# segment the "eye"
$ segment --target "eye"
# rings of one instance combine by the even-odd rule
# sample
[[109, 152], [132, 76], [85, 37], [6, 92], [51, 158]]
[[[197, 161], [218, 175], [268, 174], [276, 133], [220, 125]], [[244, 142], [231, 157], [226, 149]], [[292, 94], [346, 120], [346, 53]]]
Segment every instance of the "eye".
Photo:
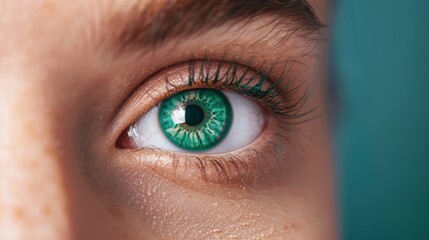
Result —
[[134, 144], [136, 148], [157, 148], [170, 151], [183, 152], [201, 152], [214, 154], [230, 152], [245, 147], [253, 142], [261, 133], [264, 127], [266, 120], [266, 116], [263, 109], [260, 104], [250, 99], [239, 94], [230, 92], [213, 89], [202, 88], [182, 91], [171, 96], [163, 101], [157, 106], [153, 108], [128, 129], [127, 136], [130, 142]]
[[[286, 78], [286, 72], [266, 73], [261, 69], [266, 69], [270, 72], [270, 67], [260, 66], [260, 70], [232, 62], [204, 60], [193, 60], [168, 67], [150, 76], [129, 96], [116, 122], [124, 127], [117, 127], [122, 130], [116, 142], [116, 147], [132, 154], [132, 162], [145, 166], [170, 179], [195, 187], [195, 179], [218, 184], [229, 184], [233, 186], [253, 186], [257, 183], [272, 180], [272, 176], [281, 171], [282, 161], [297, 158], [293, 143], [288, 134], [290, 127], [307, 120], [307, 116], [313, 110], [303, 107], [309, 94], [304, 82], [294, 82], [297, 76], [292, 73]], [[284, 69], [294, 69], [285, 65]], [[270, 75], [277, 76], [274, 81]]]

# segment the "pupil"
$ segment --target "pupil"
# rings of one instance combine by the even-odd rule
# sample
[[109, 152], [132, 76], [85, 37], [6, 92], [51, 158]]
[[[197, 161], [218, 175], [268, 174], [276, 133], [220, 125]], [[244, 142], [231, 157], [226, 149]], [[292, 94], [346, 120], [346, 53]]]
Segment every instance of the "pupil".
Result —
[[200, 124], [204, 119], [204, 112], [202, 108], [196, 105], [187, 105], [185, 109], [185, 123], [190, 126], [195, 126]]

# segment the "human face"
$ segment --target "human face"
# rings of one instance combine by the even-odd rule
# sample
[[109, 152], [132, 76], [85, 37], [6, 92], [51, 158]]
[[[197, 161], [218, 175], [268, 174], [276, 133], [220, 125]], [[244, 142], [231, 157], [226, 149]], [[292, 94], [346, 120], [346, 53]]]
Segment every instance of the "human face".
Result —
[[[34, 0], [30, 1], [0, 0], [0, 239], [307, 239], [335, 239], [331, 161], [325, 98], [326, 28], [327, 0], [291, 1], [226, 0], [222, 1], [88, 0]], [[219, 96], [231, 105], [231, 111], [220, 108], [225, 120], [218, 120], [225, 131], [212, 144], [193, 151], [193, 147], [184, 147], [159, 130], [162, 105], [175, 94], [190, 94], [190, 89], [204, 96]], [[210, 134], [220, 134], [220, 130]]]

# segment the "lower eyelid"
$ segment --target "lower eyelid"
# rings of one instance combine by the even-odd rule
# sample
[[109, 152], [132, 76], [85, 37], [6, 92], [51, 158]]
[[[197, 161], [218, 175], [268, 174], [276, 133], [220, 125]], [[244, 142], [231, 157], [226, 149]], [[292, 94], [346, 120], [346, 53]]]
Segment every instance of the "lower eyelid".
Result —
[[136, 150], [121, 150], [127, 152], [130, 163], [134, 169], [143, 168], [148, 168], [171, 181], [175, 182], [183, 186], [201, 191], [205, 191], [207, 184], [213, 184], [217, 185], [252, 189], [256, 187], [271, 184], [274, 179], [280, 175], [287, 162], [292, 157], [297, 155], [289, 150], [293, 148], [283, 135], [278, 135], [279, 129], [275, 122], [277, 120], [272, 119], [271, 129], [267, 130], [250, 146], [230, 154], [205, 155], [201, 156], [183, 153], [171, 152], [158, 149], [145, 148]]

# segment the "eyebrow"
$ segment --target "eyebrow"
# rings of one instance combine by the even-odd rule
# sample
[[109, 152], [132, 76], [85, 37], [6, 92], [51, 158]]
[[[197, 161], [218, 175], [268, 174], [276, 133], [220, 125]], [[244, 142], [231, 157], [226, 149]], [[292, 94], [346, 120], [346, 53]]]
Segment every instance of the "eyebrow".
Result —
[[191, 0], [167, 0], [163, 1], [151, 0], [145, 7], [132, 10], [113, 17], [110, 25], [114, 30], [113, 34], [114, 45], [120, 50], [132, 49], [145, 47], [153, 47], [163, 43], [170, 39], [190, 37], [197, 33], [203, 32], [227, 24], [242, 23], [248, 23], [257, 20], [257, 18], [267, 16], [287, 25], [288, 28], [294, 27], [294, 32], [300, 31], [302, 33], [310, 35], [315, 32], [321, 29], [322, 25], [313, 10], [310, 4], [305, 0]]

